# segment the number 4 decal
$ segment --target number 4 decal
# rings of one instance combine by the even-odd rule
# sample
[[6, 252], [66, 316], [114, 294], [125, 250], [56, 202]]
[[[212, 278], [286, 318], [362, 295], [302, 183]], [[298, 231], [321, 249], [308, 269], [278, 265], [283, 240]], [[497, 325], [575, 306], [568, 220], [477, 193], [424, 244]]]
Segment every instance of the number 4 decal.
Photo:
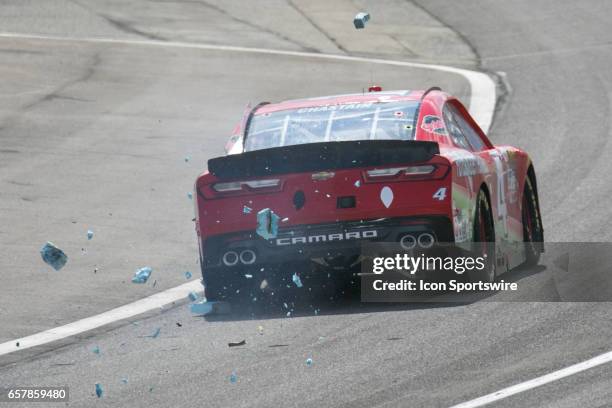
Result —
[[448, 190], [444, 187], [439, 189], [434, 193], [433, 198], [438, 200], [442, 201], [445, 199], [446, 195], [446, 190]]

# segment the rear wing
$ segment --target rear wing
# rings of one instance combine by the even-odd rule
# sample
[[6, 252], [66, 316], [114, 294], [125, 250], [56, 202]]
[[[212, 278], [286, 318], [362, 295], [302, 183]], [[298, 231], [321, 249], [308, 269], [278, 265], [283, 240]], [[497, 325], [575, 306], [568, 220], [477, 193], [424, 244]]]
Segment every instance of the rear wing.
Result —
[[421, 141], [377, 140], [363, 140], [361, 141], [326, 142], [286, 146], [247, 152], [210, 159], [208, 163], [208, 169], [210, 173], [220, 179], [226, 179], [268, 176], [281, 174], [310, 172], [400, 164], [408, 164], [426, 162], [432, 159], [434, 155], [440, 154], [437, 142]]

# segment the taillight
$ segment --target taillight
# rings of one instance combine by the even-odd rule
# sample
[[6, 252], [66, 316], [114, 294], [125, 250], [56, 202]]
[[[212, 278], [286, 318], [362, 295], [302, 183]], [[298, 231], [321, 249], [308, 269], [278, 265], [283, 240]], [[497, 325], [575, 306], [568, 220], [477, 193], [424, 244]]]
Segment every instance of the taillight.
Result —
[[407, 166], [390, 168], [374, 169], [364, 171], [366, 180], [372, 182], [386, 180], [398, 180], [396, 181], [419, 179], [435, 179], [442, 178], [448, 173], [449, 166], [438, 164], [427, 164], [423, 165]]
[[260, 188], [264, 188], [275, 187], [279, 185], [281, 180], [277, 179], [268, 179], [266, 180], [260, 180], [246, 181], [242, 183], [252, 189]]
[[242, 181], [226, 182], [216, 183], [211, 186], [214, 191], [221, 193], [242, 191], [246, 189], [245, 188], [257, 190], [257, 189], [261, 189], [277, 187], [280, 185], [280, 179], [266, 179], [262, 180], [254, 180]]
[[240, 182], [230, 182], [228, 183], [217, 183], [212, 185], [212, 187], [215, 191], [219, 192], [223, 192], [238, 191], [242, 189], [242, 183]]

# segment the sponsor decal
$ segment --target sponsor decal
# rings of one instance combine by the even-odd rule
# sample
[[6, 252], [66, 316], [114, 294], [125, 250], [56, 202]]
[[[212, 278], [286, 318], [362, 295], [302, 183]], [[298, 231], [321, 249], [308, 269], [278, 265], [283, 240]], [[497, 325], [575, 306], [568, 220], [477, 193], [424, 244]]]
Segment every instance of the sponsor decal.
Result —
[[340, 233], [321, 234], [317, 234], [279, 238], [274, 241], [277, 246], [283, 246], [301, 244], [328, 242], [340, 241], [356, 239], [363, 239], [376, 238], [378, 234], [377, 230], [365, 230], [363, 231], [348, 231]]
[[516, 203], [518, 199], [518, 180], [516, 176], [515, 172], [513, 169], [509, 169], [508, 172], [508, 201], [511, 203]]
[[455, 215], [453, 220], [455, 237], [455, 242], [459, 243], [468, 241], [471, 237], [470, 236], [470, 223], [468, 217], [464, 215], [464, 212], [460, 210], [457, 210], [458, 215]]
[[302, 108], [297, 111], [299, 113], [312, 113], [316, 112], [337, 111], [359, 109], [363, 109], [371, 107], [374, 104], [370, 102], [368, 103], [359, 103], [341, 104], [327, 105], [310, 107]]
[[445, 127], [444, 123], [439, 116], [431, 115], [425, 115], [422, 120], [421, 127], [424, 130], [428, 132], [435, 133], [441, 135], [447, 135], [447, 131]]
[[457, 175], [460, 177], [468, 176], [472, 176], [476, 174], [485, 173], [487, 172], [486, 166], [476, 157], [466, 157], [456, 161], [457, 171]]

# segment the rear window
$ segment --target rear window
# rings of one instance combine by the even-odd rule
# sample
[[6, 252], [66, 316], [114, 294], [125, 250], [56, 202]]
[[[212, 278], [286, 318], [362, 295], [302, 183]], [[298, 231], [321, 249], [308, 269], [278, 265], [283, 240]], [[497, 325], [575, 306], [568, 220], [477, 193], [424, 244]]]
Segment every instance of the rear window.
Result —
[[420, 102], [414, 101], [402, 102], [368, 103], [361, 103], [312, 107], [254, 115], [247, 130], [245, 142], [245, 151], [249, 151], [284, 146], [331, 141], [380, 140], [413, 140], [415, 133], [415, 122]]

